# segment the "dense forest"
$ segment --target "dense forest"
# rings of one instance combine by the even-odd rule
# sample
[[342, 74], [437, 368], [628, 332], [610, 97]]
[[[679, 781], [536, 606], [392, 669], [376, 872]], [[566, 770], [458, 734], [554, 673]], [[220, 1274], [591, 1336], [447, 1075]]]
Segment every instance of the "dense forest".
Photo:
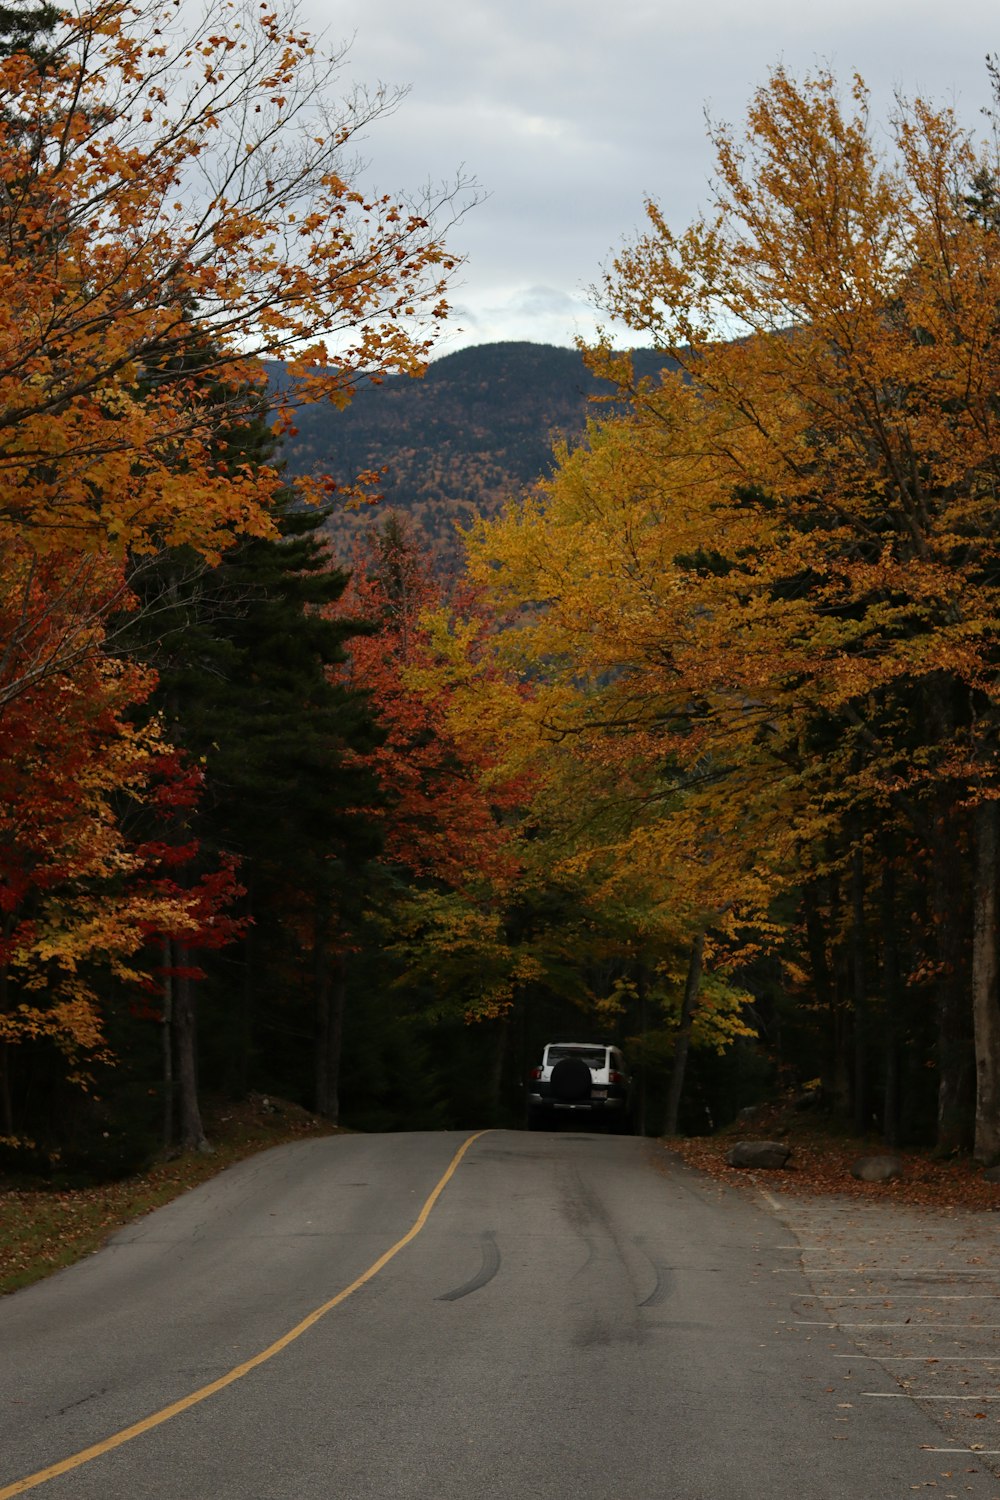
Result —
[[[522, 1123], [525, 1072], [546, 1040], [600, 1038], [624, 1044], [639, 1079], [642, 1130], [707, 1132], [762, 1097], [805, 1097], [860, 1134], [1000, 1159], [1000, 1008], [997, 953], [1000, 384], [1000, 171], [948, 114], [921, 105], [876, 136], [860, 82], [846, 105], [827, 74], [800, 85], [778, 69], [754, 100], [744, 138], [720, 130], [715, 215], [677, 235], [650, 202], [647, 231], [622, 249], [604, 284], [605, 313], [627, 327], [643, 354], [498, 345], [429, 362], [419, 314], [433, 327], [453, 266], [430, 205], [367, 204], [344, 177], [344, 148], [384, 102], [352, 101], [329, 138], [290, 108], [329, 86], [309, 40], [268, 12], [243, 18], [254, 40], [233, 76], [226, 36], [161, 35], [158, 11], [113, 6], [66, 21], [45, 7], [0, 12], [0, 278], [0, 1034], [0, 1169], [59, 1182], [131, 1172], [164, 1149], [205, 1149], [204, 1102], [267, 1092], [361, 1131]], [[193, 216], [176, 199], [210, 157], [229, 188]], [[387, 500], [348, 514], [348, 499], [380, 488]]]

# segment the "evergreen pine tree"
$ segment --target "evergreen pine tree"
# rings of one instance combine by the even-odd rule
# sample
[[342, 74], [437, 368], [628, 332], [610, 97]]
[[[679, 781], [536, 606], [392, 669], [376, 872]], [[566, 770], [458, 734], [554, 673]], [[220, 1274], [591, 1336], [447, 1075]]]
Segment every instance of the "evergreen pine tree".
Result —
[[21, 3], [0, 4], [0, 56], [9, 56], [20, 51], [29, 54], [39, 68], [43, 68], [50, 62], [53, 55], [49, 42], [62, 14], [57, 6], [42, 1], [33, 5]]
[[[348, 575], [332, 566], [322, 535], [325, 513], [296, 504], [287, 493], [276, 508], [277, 539], [241, 537], [213, 569], [184, 548], [165, 548], [152, 559], [137, 559], [131, 580], [140, 608], [119, 630], [119, 647], [152, 663], [159, 675], [157, 701], [170, 739], [204, 767], [205, 792], [192, 830], [208, 859], [227, 852], [238, 856], [249, 925], [240, 950], [213, 955], [199, 1047], [206, 1075], [239, 1094], [252, 1085], [287, 1092], [335, 1117], [342, 993], [337, 974], [357, 923], [366, 863], [380, 846], [375, 826], [366, 812], [380, 797], [372, 776], [356, 759], [379, 738], [365, 695], [330, 680], [330, 668], [344, 662], [346, 641], [366, 627], [360, 622], [327, 618], [325, 610], [341, 597]], [[220, 440], [220, 462], [230, 466], [271, 462], [275, 446], [262, 401], [256, 421], [239, 424]], [[182, 1144], [189, 1148], [204, 1140], [196, 1098], [179, 1099]], [[184, 980], [175, 985], [175, 1020], [194, 1003]], [[191, 967], [183, 953], [173, 955], [178, 974]], [[213, 399], [226, 400], [226, 390], [210, 387]]]

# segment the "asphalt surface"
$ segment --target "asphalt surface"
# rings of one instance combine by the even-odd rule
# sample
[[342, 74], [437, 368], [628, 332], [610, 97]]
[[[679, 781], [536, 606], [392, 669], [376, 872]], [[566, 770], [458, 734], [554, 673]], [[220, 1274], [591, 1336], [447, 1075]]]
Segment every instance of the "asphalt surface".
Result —
[[[280, 1148], [238, 1166], [123, 1232], [91, 1259], [0, 1303], [0, 1500], [24, 1491], [19, 1482], [91, 1446], [96, 1456], [31, 1488], [49, 1500], [572, 1500], [882, 1500], [929, 1487], [939, 1495], [1000, 1500], [1000, 1482], [969, 1446], [957, 1453], [929, 1402], [912, 1399], [876, 1358], [871, 1364], [892, 1400], [859, 1390], [857, 1344], [843, 1314], [852, 1296], [881, 1295], [867, 1281], [828, 1315], [817, 1314], [817, 1286], [802, 1265], [823, 1271], [822, 1225], [791, 1225], [783, 1207], [705, 1181], [650, 1142], [582, 1134], [489, 1132], [471, 1145], [417, 1233], [376, 1273], [289, 1343], [233, 1383], [115, 1448], [102, 1448], [117, 1433], [210, 1384], [269, 1347], [374, 1266], [410, 1229], [466, 1137], [454, 1134], [344, 1136]], [[841, 1234], [838, 1266], [854, 1271]]]
[[1000, 1471], [1000, 1226], [994, 1213], [943, 1207], [933, 1209], [896, 1202], [890, 1194], [867, 1199], [774, 1193], [763, 1187], [764, 1201], [778, 1213], [797, 1242], [813, 1295], [795, 1300], [794, 1328], [807, 1339], [825, 1341], [831, 1328], [849, 1337], [854, 1349], [835, 1355], [856, 1403], [915, 1401], [942, 1430], [929, 1448], [940, 1457], [939, 1487], [946, 1493], [974, 1466]]

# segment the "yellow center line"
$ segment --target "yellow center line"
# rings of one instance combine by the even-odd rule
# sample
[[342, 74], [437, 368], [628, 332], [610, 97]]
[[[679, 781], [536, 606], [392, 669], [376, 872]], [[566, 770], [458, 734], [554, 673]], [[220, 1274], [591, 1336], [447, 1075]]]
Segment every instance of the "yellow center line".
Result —
[[41, 1470], [0, 1489], [0, 1500], [8, 1500], [75, 1469], [127, 1443], [209, 1398], [276, 1356], [299, 1338], [311, 1327], [374, 1277], [422, 1231], [434, 1207], [467, 1151], [487, 1131], [479, 1131], [467, 1139], [455, 1154], [446, 1170], [428, 1197], [410, 1230], [349, 1285], [309, 1314], [280, 1338], [262, 1351], [210, 1383], [101, 1441]]

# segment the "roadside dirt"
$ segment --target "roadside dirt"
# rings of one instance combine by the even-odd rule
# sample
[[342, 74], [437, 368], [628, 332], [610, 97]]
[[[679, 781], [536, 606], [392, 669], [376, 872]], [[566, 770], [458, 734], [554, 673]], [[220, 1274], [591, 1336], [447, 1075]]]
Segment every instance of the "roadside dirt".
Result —
[[[886, 1153], [887, 1148], [876, 1138], [864, 1140], [846, 1138], [821, 1120], [801, 1116], [776, 1106], [760, 1112], [751, 1125], [732, 1126], [714, 1136], [671, 1140], [664, 1143], [691, 1165], [733, 1186], [745, 1180], [769, 1184], [774, 1190], [814, 1196], [840, 1195], [870, 1202], [892, 1202], [944, 1209], [964, 1209], [1000, 1213], [1000, 1184], [986, 1181], [981, 1167], [970, 1158], [938, 1159], [926, 1151], [892, 1150], [902, 1163], [902, 1176], [887, 1183], [863, 1183], [852, 1177], [851, 1166], [859, 1157]], [[792, 1150], [786, 1167], [755, 1172], [731, 1168], [725, 1155], [737, 1140], [779, 1139]]]

